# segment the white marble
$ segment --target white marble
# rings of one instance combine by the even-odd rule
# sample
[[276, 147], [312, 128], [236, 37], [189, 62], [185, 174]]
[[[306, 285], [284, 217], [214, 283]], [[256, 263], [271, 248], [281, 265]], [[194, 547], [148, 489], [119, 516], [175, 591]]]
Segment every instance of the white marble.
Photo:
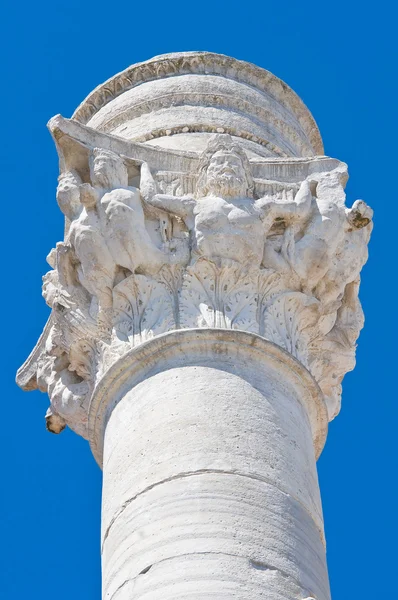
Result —
[[[54, 269], [44, 277], [43, 294], [54, 312], [33, 367], [29, 361], [28, 386], [36, 376], [38, 386], [49, 391], [52, 402], [51, 410], [82, 435], [85, 429], [87, 400], [103, 371], [128, 349], [160, 333], [181, 327], [224, 327], [256, 332], [291, 352], [310, 370], [323, 390], [331, 419], [339, 412], [342, 379], [346, 371], [354, 367], [355, 343], [364, 319], [357, 296], [360, 270], [367, 258], [367, 243], [370, 235], [372, 211], [363, 201], [356, 201], [350, 210], [345, 207], [344, 185], [348, 174], [344, 163], [313, 159], [304, 180], [286, 181], [261, 177], [262, 162], [252, 165], [240, 145], [227, 134], [215, 134], [191, 174], [157, 171], [154, 175], [146, 159], [140, 163], [138, 187], [129, 184], [128, 160], [118, 153], [94, 147], [86, 159], [90, 183], [82, 182], [86, 176], [69, 167], [60, 176], [57, 200], [67, 219], [66, 239], [49, 255]], [[279, 170], [285, 161], [277, 159]]]
[[[315, 464], [325, 441], [328, 421], [339, 414], [343, 375], [354, 367], [356, 341], [364, 319], [357, 293], [372, 226], [372, 211], [361, 199], [346, 208], [344, 188], [348, 177], [346, 164], [323, 155], [322, 139], [309, 111], [289, 87], [267, 71], [225, 56], [196, 52], [165, 55], [131, 67], [91, 92], [70, 120], [57, 116], [48, 123], [61, 161], [56, 201], [65, 216], [65, 236], [47, 256], [51, 269], [43, 278], [43, 296], [53, 311], [39, 342], [16, 376], [22, 388], [46, 390], [51, 402], [46, 417], [48, 430], [58, 434], [66, 425], [89, 440], [96, 459], [104, 469], [103, 526], [105, 599], [180, 597], [193, 592], [199, 597], [329, 599], [323, 539], [323, 524]], [[142, 527], [149, 536], [140, 551], [137, 536]], [[181, 566], [181, 579], [172, 577], [177, 559]], [[159, 526], [141, 520], [145, 509]], [[225, 529], [217, 527], [225, 504]], [[252, 517], [246, 516], [246, 496]], [[206, 576], [214, 566], [214, 578]]]
[[[147, 590], [156, 595], [162, 588], [165, 598], [181, 597], [201, 578], [195, 597], [211, 598], [211, 594], [240, 598], [243, 591], [248, 598], [303, 598], [313, 594], [319, 600], [329, 599], [322, 515], [315, 460], [314, 443], [320, 453], [326, 434], [327, 415], [320, 390], [303, 367], [277, 346], [260, 338], [240, 331], [201, 329], [169, 333], [133, 350], [108, 372], [107, 389], [94, 394], [90, 420], [99, 429], [105, 429], [103, 457], [102, 553], [104, 595], [117, 600], [146, 597]], [[248, 590], [248, 581], [233, 582], [231, 574], [238, 558], [248, 570], [263, 572]], [[177, 557], [181, 562], [181, 570], [169, 590], [163, 590], [164, 571], [158, 567]], [[199, 561], [197, 573], [184, 573], [186, 559]], [[102, 401], [112, 396], [116, 406], [102, 414]], [[205, 564], [210, 557], [214, 563], [214, 570], [208, 574]], [[272, 578], [277, 592], [265, 583]], [[293, 597], [288, 595], [291, 585], [297, 588]]]
[[[95, 129], [133, 141], [160, 144], [170, 148], [181, 148], [181, 136], [196, 135], [197, 149], [203, 151], [208, 137], [211, 133], [224, 132], [237, 137], [255, 154], [261, 156], [309, 156], [323, 154], [322, 140], [313, 117], [297, 95], [286, 84], [269, 72], [254, 65], [225, 56], [208, 52], [186, 52], [162, 55], [145, 62], [133, 65], [96, 88], [83, 102], [73, 114], [74, 119]], [[185, 149], [193, 150], [189, 141]]]

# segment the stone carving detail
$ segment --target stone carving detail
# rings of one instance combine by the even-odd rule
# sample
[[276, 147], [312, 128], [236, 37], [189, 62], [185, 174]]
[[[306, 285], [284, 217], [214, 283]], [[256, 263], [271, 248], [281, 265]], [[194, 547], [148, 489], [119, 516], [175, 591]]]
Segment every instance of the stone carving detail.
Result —
[[254, 331], [258, 330], [256, 315], [257, 306], [256, 302], [255, 273], [245, 272], [244, 266], [232, 261], [227, 265], [220, 266], [204, 257], [200, 257], [193, 266], [188, 266], [185, 274], [180, 297], [181, 327], [193, 327], [234, 328], [249, 331]]
[[[283, 118], [283, 129], [289, 132], [289, 136], [295, 147], [302, 149], [304, 156], [323, 153], [322, 141], [315, 122], [298, 97], [285, 84], [282, 88], [278, 79], [271, 73], [254, 65], [238, 61], [227, 56], [206, 52], [192, 52], [163, 55], [145, 62], [133, 65], [95, 89], [77, 109], [73, 115], [73, 119], [110, 134], [117, 127], [124, 126], [129, 116], [123, 109], [123, 116], [112, 111], [104, 123], [96, 121], [97, 113], [122, 94], [147, 82], [163, 81], [176, 76], [188, 76], [204, 74], [243, 83], [254, 90], [258, 89], [263, 97], [263, 102], [249, 100], [238, 93], [221, 93], [215, 88], [212, 94], [201, 94], [199, 89], [189, 88], [189, 100], [185, 112], [194, 106], [228, 107], [230, 116], [235, 112], [245, 115], [251, 115], [257, 123], [266, 123], [279, 127]], [[241, 122], [238, 128], [230, 120], [221, 127], [219, 122], [198, 122], [196, 113], [192, 123], [186, 121], [180, 126], [171, 126], [168, 118], [160, 121], [156, 127], [154, 122], [146, 135], [140, 135], [135, 141], [147, 141], [153, 138], [181, 133], [210, 132], [224, 132], [251, 140], [258, 146], [263, 146], [276, 156], [290, 156], [289, 152], [284, 151], [276, 144], [243, 128]], [[187, 99], [187, 89], [175, 88], [170, 98], [166, 93], [148, 97], [133, 106], [134, 117], [147, 116], [166, 110], [172, 106], [182, 106]], [[268, 91], [272, 90], [272, 109], [267, 101]], [[299, 115], [299, 131], [292, 120]], [[281, 106], [275, 111], [275, 101]]]
[[[43, 294], [53, 313], [39, 344], [20, 371], [19, 380], [26, 389], [38, 388], [49, 393], [51, 405], [46, 418], [49, 430], [58, 433], [67, 425], [85, 437], [89, 399], [96, 383], [110, 365], [131, 348], [159, 334], [178, 328], [209, 327], [239, 329], [257, 333], [282, 347], [310, 370], [324, 393], [331, 419], [339, 412], [342, 378], [355, 364], [355, 343], [364, 320], [358, 297], [359, 273], [367, 258], [367, 245], [371, 231], [372, 210], [360, 200], [349, 210], [345, 206], [346, 165], [335, 161], [331, 169], [313, 165], [311, 173], [302, 179], [288, 180], [253, 177], [253, 166], [238, 143], [225, 133], [212, 136], [195, 172], [154, 169], [140, 156], [130, 158], [104, 148], [89, 145], [86, 170], [66, 164], [59, 178], [57, 201], [66, 219], [65, 241], [58, 243], [47, 259], [53, 269], [43, 277]], [[128, 175], [132, 165], [140, 177]]]
[[173, 310], [173, 299], [165, 284], [143, 275], [131, 275], [115, 286], [113, 290], [113, 324], [114, 332], [120, 341], [129, 343], [131, 347], [143, 342], [158, 334], [174, 329], [176, 325]]
[[317, 323], [319, 318], [318, 309], [319, 301], [312, 297], [297, 291], [295, 292], [283, 292], [270, 300], [265, 307], [263, 318], [263, 336], [273, 341], [290, 353], [308, 368], [308, 346], [311, 339], [311, 330]]

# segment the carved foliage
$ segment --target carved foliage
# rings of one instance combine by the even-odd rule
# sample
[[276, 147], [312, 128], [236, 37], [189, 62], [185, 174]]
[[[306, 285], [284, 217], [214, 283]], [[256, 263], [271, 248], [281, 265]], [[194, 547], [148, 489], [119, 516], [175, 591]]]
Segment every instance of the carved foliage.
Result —
[[115, 335], [121, 342], [126, 342], [132, 347], [154, 336], [168, 331], [176, 327], [173, 311], [173, 299], [170, 292], [164, 284], [148, 277], [141, 275], [132, 275], [115, 286], [113, 290], [113, 326]]
[[227, 266], [220, 266], [204, 258], [200, 258], [197, 262], [187, 268], [183, 281], [180, 300], [181, 322], [181, 327], [208, 327], [238, 329], [249, 331], [256, 331], [256, 290], [253, 284], [256, 279], [256, 274], [245, 272], [240, 264], [232, 262]]
[[270, 300], [264, 307], [263, 321], [262, 325], [264, 333], [264, 337], [274, 342], [286, 350], [306, 366], [308, 366], [308, 344], [313, 334], [313, 327], [318, 322], [319, 301], [316, 299], [300, 292], [283, 292]]

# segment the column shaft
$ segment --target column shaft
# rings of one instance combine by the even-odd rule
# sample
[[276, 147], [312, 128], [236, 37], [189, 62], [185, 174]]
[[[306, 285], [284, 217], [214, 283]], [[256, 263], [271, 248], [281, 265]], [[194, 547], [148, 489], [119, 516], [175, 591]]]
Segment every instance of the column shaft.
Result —
[[261, 368], [247, 356], [237, 364], [234, 351], [198, 357], [183, 356], [172, 364], [157, 364], [157, 370], [124, 394], [110, 414], [104, 440], [103, 543], [103, 587], [105, 600], [174, 600], [178, 598], [222, 598], [284, 600], [314, 596], [319, 600], [328, 600], [329, 592], [323, 537], [323, 526], [310, 421], [301, 396], [304, 392], [285, 368], [277, 369], [273, 361], [265, 361]]

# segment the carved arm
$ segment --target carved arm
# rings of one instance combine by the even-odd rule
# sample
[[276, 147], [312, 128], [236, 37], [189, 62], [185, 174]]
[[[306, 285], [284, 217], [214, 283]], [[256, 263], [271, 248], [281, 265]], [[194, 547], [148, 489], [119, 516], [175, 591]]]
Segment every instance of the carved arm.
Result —
[[312, 182], [305, 180], [301, 184], [299, 189], [293, 201], [281, 201], [274, 198], [265, 197], [256, 201], [255, 205], [263, 211], [263, 218], [270, 217], [274, 219], [279, 218], [286, 218], [290, 216], [298, 216], [302, 218], [306, 218], [309, 215], [313, 198], [311, 188]]
[[162, 210], [174, 215], [178, 216], [184, 220], [188, 228], [191, 229], [194, 223], [193, 218], [193, 211], [195, 204], [195, 200], [190, 196], [184, 196], [178, 197], [166, 194], [157, 194], [156, 184], [150, 171], [148, 164], [144, 162], [141, 167], [141, 177], [140, 190], [144, 201], [155, 208]]

